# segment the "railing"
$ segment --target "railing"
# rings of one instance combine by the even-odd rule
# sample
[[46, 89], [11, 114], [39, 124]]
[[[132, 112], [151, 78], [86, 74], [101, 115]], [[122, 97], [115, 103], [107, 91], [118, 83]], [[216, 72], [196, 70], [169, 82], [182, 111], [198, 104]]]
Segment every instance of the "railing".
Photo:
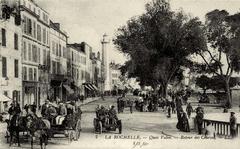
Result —
[[[226, 122], [214, 120], [203, 119], [203, 127], [204, 129], [207, 125], [207, 121], [211, 122], [212, 125], [215, 129], [216, 134], [219, 135], [223, 136], [230, 137], [230, 123], [228, 122]], [[236, 133], [237, 137], [240, 132], [240, 124], [237, 124], [237, 125]]]

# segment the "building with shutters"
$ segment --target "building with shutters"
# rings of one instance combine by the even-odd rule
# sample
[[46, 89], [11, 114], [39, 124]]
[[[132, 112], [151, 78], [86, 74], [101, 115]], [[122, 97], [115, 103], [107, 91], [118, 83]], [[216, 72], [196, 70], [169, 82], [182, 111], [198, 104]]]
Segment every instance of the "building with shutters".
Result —
[[21, 66], [22, 62], [21, 55], [21, 46], [22, 34], [21, 30], [19, 14], [19, 10], [17, 9], [17, 5], [15, 4], [8, 3], [9, 1], [0, 1], [0, 36], [0, 89], [0, 93], [1, 97], [5, 97], [0, 99], [0, 112], [4, 111], [5, 110], [3, 104], [7, 104], [6, 99], [14, 100], [21, 104], [22, 102], [22, 73], [21, 75], [22, 70]]
[[83, 83], [86, 82], [86, 60], [86, 55], [85, 51], [82, 50], [81, 45], [82, 44], [78, 44], [74, 43], [76, 44], [68, 44], [68, 50], [70, 53], [69, 61], [70, 65], [68, 65], [68, 70], [70, 70], [70, 74], [73, 81], [72, 82], [72, 89], [73, 87], [76, 94], [82, 96], [80, 95], [85, 96], [85, 91]]
[[47, 97], [49, 86], [49, 79], [48, 72], [50, 67], [43, 64], [49, 64], [49, 48], [50, 44], [49, 33], [49, 24], [50, 26], [49, 14], [44, 9], [40, 7], [32, 0], [19, 0], [22, 26], [22, 74], [23, 74], [22, 78], [23, 94], [22, 99], [23, 97], [22, 105], [35, 103], [38, 107]]
[[51, 63], [50, 61], [51, 66], [50, 73], [50, 83], [51, 87], [49, 91], [50, 95], [49, 96], [50, 100], [55, 100], [59, 99], [62, 101], [67, 101], [69, 96], [74, 93], [72, 89], [71, 90], [70, 83], [71, 81], [68, 75], [67, 62], [70, 53], [67, 50], [67, 41], [68, 37], [66, 32], [64, 32], [61, 28], [60, 23], [55, 23], [51, 21], [50, 22], [50, 55]]

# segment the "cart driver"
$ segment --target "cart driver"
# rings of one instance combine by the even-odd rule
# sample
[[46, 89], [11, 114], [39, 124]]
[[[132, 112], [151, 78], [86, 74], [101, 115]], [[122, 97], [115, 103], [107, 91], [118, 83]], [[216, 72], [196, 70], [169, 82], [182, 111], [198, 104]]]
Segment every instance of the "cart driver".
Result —
[[116, 109], [115, 111], [115, 106], [111, 106], [111, 107], [108, 112], [109, 114], [109, 123], [112, 124], [116, 124], [116, 123], [118, 119]]
[[102, 122], [106, 124], [108, 117], [107, 119], [107, 115], [106, 110], [104, 106], [100, 106], [102, 107], [97, 111], [97, 118], [102, 121]]

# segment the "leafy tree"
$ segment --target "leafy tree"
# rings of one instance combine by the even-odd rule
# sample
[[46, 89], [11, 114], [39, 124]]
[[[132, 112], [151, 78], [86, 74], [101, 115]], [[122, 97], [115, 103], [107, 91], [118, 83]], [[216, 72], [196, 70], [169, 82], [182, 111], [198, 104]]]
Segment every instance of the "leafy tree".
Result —
[[183, 11], [177, 12], [172, 11], [168, 8], [169, 4], [163, 0], [154, 0], [146, 4], [146, 13], [140, 16], [130, 19], [125, 26], [118, 28], [115, 39], [113, 40], [118, 50], [128, 55], [131, 59], [125, 63], [125, 64], [122, 68], [122, 73], [128, 73], [128, 77], [136, 77], [140, 81], [140, 85], [150, 85], [155, 89], [159, 84], [163, 88], [162, 92], [163, 96], [166, 96], [168, 84], [172, 81], [182, 79], [182, 74], [184, 67], [190, 64], [189, 56], [197, 49], [203, 49], [206, 47], [204, 35], [202, 29], [202, 25], [198, 18], [189, 18]]
[[232, 102], [230, 90], [230, 79], [234, 71], [238, 72], [240, 69], [240, 42], [239, 44], [240, 36], [240, 14], [238, 13], [233, 15], [229, 15], [228, 11], [222, 10], [218, 10], [216, 9], [206, 14], [205, 33], [207, 41], [209, 45], [208, 48], [198, 49], [196, 47], [196, 53], [202, 58], [204, 62], [201, 66], [202, 72], [213, 74], [218, 77], [220, 82], [222, 81], [224, 85], [224, 89], [227, 95], [227, 102], [230, 107]]
[[[203, 75], [199, 77], [196, 80], [196, 85], [203, 89], [205, 93], [207, 91], [205, 90], [211, 89], [217, 91], [221, 90], [225, 90], [225, 83], [222, 79], [222, 77], [218, 76], [208, 77], [205, 75]], [[232, 87], [236, 86], [238, 83], [238, 79], [235, 77], [231, 77], [229, 82], [229, 86]]]

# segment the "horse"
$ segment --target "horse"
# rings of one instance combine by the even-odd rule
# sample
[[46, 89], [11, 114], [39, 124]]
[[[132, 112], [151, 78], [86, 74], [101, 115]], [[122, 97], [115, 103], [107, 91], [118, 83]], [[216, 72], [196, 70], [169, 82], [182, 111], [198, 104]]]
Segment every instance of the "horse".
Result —
[[50, 123], [49, 121], [38, 117], [34, 115], [33, 115], [30, 114], [26, 116], [27, 122], [26, 121], [27, 125], [27, 128], [30, 133], [31, 141], [31, 149], [33, 149], [33, 141], [34, 137], [39, 138], [40, 142], [41, 149], [46, 149], [46, 147], [48, 143], [48, 132], [50, 129]]
[[[9, 144], [10, 142], [9, 146], [11, 146], [13, 141], [13, 137], [16, 137], [18, 145], [19, 147], [20, 145], [20, 141], [19, 134], [20, 132], [24, 132], [27, 131], [26, 128], [26, 121], [25, 117], [21, 117], [20, 115], [16, 114], [15, 115], [14, 114], [10, 120], [6, 120], [8, 127], [7, 125], [7, 129], [10, 134], [10, 140]], [[8, 135], [6, 136], [8, 137]], [[8, 140], [8, 138], [6, 139]]]

